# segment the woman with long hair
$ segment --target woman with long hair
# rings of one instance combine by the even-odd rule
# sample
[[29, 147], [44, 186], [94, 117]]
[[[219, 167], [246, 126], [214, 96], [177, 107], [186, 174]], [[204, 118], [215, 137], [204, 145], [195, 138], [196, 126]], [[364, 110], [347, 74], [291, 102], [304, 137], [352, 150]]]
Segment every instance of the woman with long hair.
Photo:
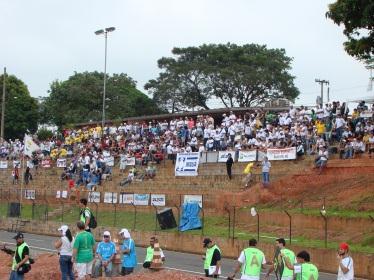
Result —
[[74, 240], [72, 236], [71, 232], [67, 225], [63, 225], [57, 230], [60, 232], [61, 236], [58, 240], [55, 241], [55, 247], [59, 252], [60, 259], [59, 257], [60, 268], [62, 276], [62, 280], [74, 280], [73, 265], [72, 261], [73, 247]]

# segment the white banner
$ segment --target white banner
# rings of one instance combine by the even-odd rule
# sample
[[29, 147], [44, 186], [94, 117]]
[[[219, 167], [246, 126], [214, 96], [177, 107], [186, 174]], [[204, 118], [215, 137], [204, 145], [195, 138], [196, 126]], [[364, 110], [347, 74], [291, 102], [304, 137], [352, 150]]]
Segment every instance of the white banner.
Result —
[[88, 202], [91, 202], [100, 203], [100, 192], [89, 192], [88, 197]]
[[134, 194], [132, 193], [120, 193], [119, 198], [119, 203], [124, 204], [133, 204], [134, 202]]
[[112, 167], [114, 166], [114, 157], [112, 156], [107, 156], [109, 157], [105, 157], [104, 160], [107, 166]]
[[200, 156], [198, 152], [195, 152], [191, 153], [178, 153], [177, 156], [175, 167], [175, 176], [198, 176], [198, 171], [197, 173], [199, 162], [199, 158]]
[[127, 157], [126, 160], [126, 165], [129, 166], [135, 166], [135, 157]]
[[292, 148], [273, 149], [267, 149], [267, 154], [268, 160], [285, 160], [296, 159], [296, 147], [290, 147]]
[[104, 203], [117, 203], [117, 193], [111, 192], [105, 192], [104, 195]]
[[7, 169], [8, 167], [8, 161], [0, 161], [0, 169]]
[[166, 198], [165, 194], [151, 194], [151, 205], [158, 206], [165, 206], [166, 204]]
[[43, 168], [50, 168], [51, 167], [51, 163], [50, 159], [43, 159], [41, 163]]
[[256, 150], [252, 150], [250, 151], [239, 151], [239, 155], [238, 162], [249, 162], [256, 161], [257, 156], [257, 152]]
[[66, 159], [57, 159], [57, 167], [60, 168], [65, 168], [66, 166]]
[[56, 198], [67, 198], [68, 196], [68, 194], [66, 190], [62, 191], [61, 193], [61, 191], [57, 191], [56, 194]]
[[56, 198], [61, 198], [61, 191], [58, 190], [56, 193]]
[[373, 112], [368, 111], [364, 111], [360, 113], [360, 117], [363, 118], [371, 118], [373, 116]]
[[235, 151], [219, 151], [218, 156], [218, 162], [222, 162], [226, 163], [227, 159], [229, 154], [231, 154], [232, 158], [235, 159]]
[[147, 206], [149, 205], [149, 194], [134, 194], [134, 205]]
[[184, 195], [184, 203], [198, 203], [201, 208], [202, 208], [203, 198], [203, 196], [201, 195]]
[[24, 195], [25, 199], [35, 200], [35, 194], [36, 194], [35, 190], [25, 190]]
[[16, 166], [20, 167], [20, 161], [18, 160], [13, 160], [13, 168], [17, 167]]

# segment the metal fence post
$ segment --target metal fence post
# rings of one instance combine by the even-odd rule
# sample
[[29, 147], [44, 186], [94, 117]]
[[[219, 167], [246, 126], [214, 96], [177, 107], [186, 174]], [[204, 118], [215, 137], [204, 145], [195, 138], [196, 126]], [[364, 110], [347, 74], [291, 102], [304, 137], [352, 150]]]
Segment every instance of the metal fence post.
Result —
[[133, 230], [137, 229], [136, 228], [136, 225], [137, 211], [136, 205], [132, 202], [131, 203], [131, 204], [134, 208], [134, 217]]
[[115, 203], [113, 203], [114, 207], [114, 227], [116, 227], [117, 219], [117, 204]]
[[292, 243], [292, 218], [288, 211], [286, 210], [284, 210], [284, 211], [289, 218], [289, 239], [291, 245]]
[[224, 209], [228, 214], [228, 239], [230, 239], [231, 231], [231, 213], [227, 206], [225, 206]]
[[152, 202], [151, 206], [152, 205], [155, 211], [155, 224], [154, 233], [156, 236], [157, 230], [157, 208]]
[[236, 216], [236, 206], [234, 206], [233, 209], [233, 227], [232, 225], [233, 229], [232, 234], [232, 238], [235, 239], [235, 232]]

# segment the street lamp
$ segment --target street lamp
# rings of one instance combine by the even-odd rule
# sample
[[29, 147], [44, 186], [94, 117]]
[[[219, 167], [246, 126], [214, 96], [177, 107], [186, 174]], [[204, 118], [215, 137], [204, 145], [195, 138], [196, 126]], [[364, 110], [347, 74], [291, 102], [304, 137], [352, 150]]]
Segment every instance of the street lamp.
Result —
[[105, 110], [106, 92], [106, 74], [107, 56], [107, 35], [109, 32], [113, 32], [115, 29], [115, 27], [107, 27], [109, 28], [102, 29], [95, 31], [96, 36], [97, 35], [101, 35], [104, 34], [105, 40], [105, 52], [104, 71], [104, 79], [103, 88], [102, 115], [102, 137], [104, 133], [105, 121]]
[[259, 243], [260, 235], [260, 219], [259, 214], [256, 209], [255, 207], [252, 207], [250, 211], [252, 217], [253, 215], [253, 217], [257, 216], [257, 240]]
[[323, 204], [321, 211], [320, 209], [320, 214], [321, 216], [324, 220], [324, 243], [326, 249], [327, 247], [327, 213], [325, 208], [325, 204]]

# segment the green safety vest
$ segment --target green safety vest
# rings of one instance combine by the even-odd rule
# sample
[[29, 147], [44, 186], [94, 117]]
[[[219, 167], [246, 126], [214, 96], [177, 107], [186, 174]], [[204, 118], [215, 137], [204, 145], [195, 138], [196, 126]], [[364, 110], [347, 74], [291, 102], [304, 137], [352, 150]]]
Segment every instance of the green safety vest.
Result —
[[221, 252], [218, 246], [216, 245], [212, 246], [211, 248], [207, 248], [205, 258], [204, 265], [204, 269], [209, 269], [209, 268], [211, 265], [212, 260], [215, 249], [217, 249], [221, 254]]
[[247, 276], [257, 276], [259, 277], [261, 273], [262, 264], [264, 255], [262, 251], [256, 248], [246, 248], [245, 250], [244, 248], [245, 263], [242, 267], [242, 274], [246, 275]]
[[81, 210], [80, 218], [80, 222], [81, 220], [84, 224], [86, 221], [85, 212], [86, 210], [90, 211], [91, 214], [91, 210], [87, 207], [85, 209]]
[[147, 246], [146, 255], [145, 262], [152, 262], [154, 253], [154, 247], [153, 249], [150, 245], [148, 248]]
[[[293, 264], [295, 260], [295, 256], [294, 252], [288, 249], [282, 249], [281, 252], [288, 258], [290, 263]], [[283, 272], [281, 276], [282, 277], [292, 277], [293, 275], [293, 270], [290, 270], [286, 265], [284, 258], [282, 258], [283, 263], [284, 267]]]
[[313, 264], [309, 263], [305, 263], [301, 264], [301, 272], [296, 274], [296, 280], [318, 280], [319, 275], [317, 267]]
[[[18, 263], [17, 264], [16, 258], [16, 254], [18, 254], [18, 255], [22, 261], [22, 254], [25, 247], [28, 246], [24, 241], [20, 246], [18, 246], [15, 253], [13, 257], [12, 270], [15, 270]], [[28, 259], [25, 263], [25, 264], [29, 264], [30, 263]]]

